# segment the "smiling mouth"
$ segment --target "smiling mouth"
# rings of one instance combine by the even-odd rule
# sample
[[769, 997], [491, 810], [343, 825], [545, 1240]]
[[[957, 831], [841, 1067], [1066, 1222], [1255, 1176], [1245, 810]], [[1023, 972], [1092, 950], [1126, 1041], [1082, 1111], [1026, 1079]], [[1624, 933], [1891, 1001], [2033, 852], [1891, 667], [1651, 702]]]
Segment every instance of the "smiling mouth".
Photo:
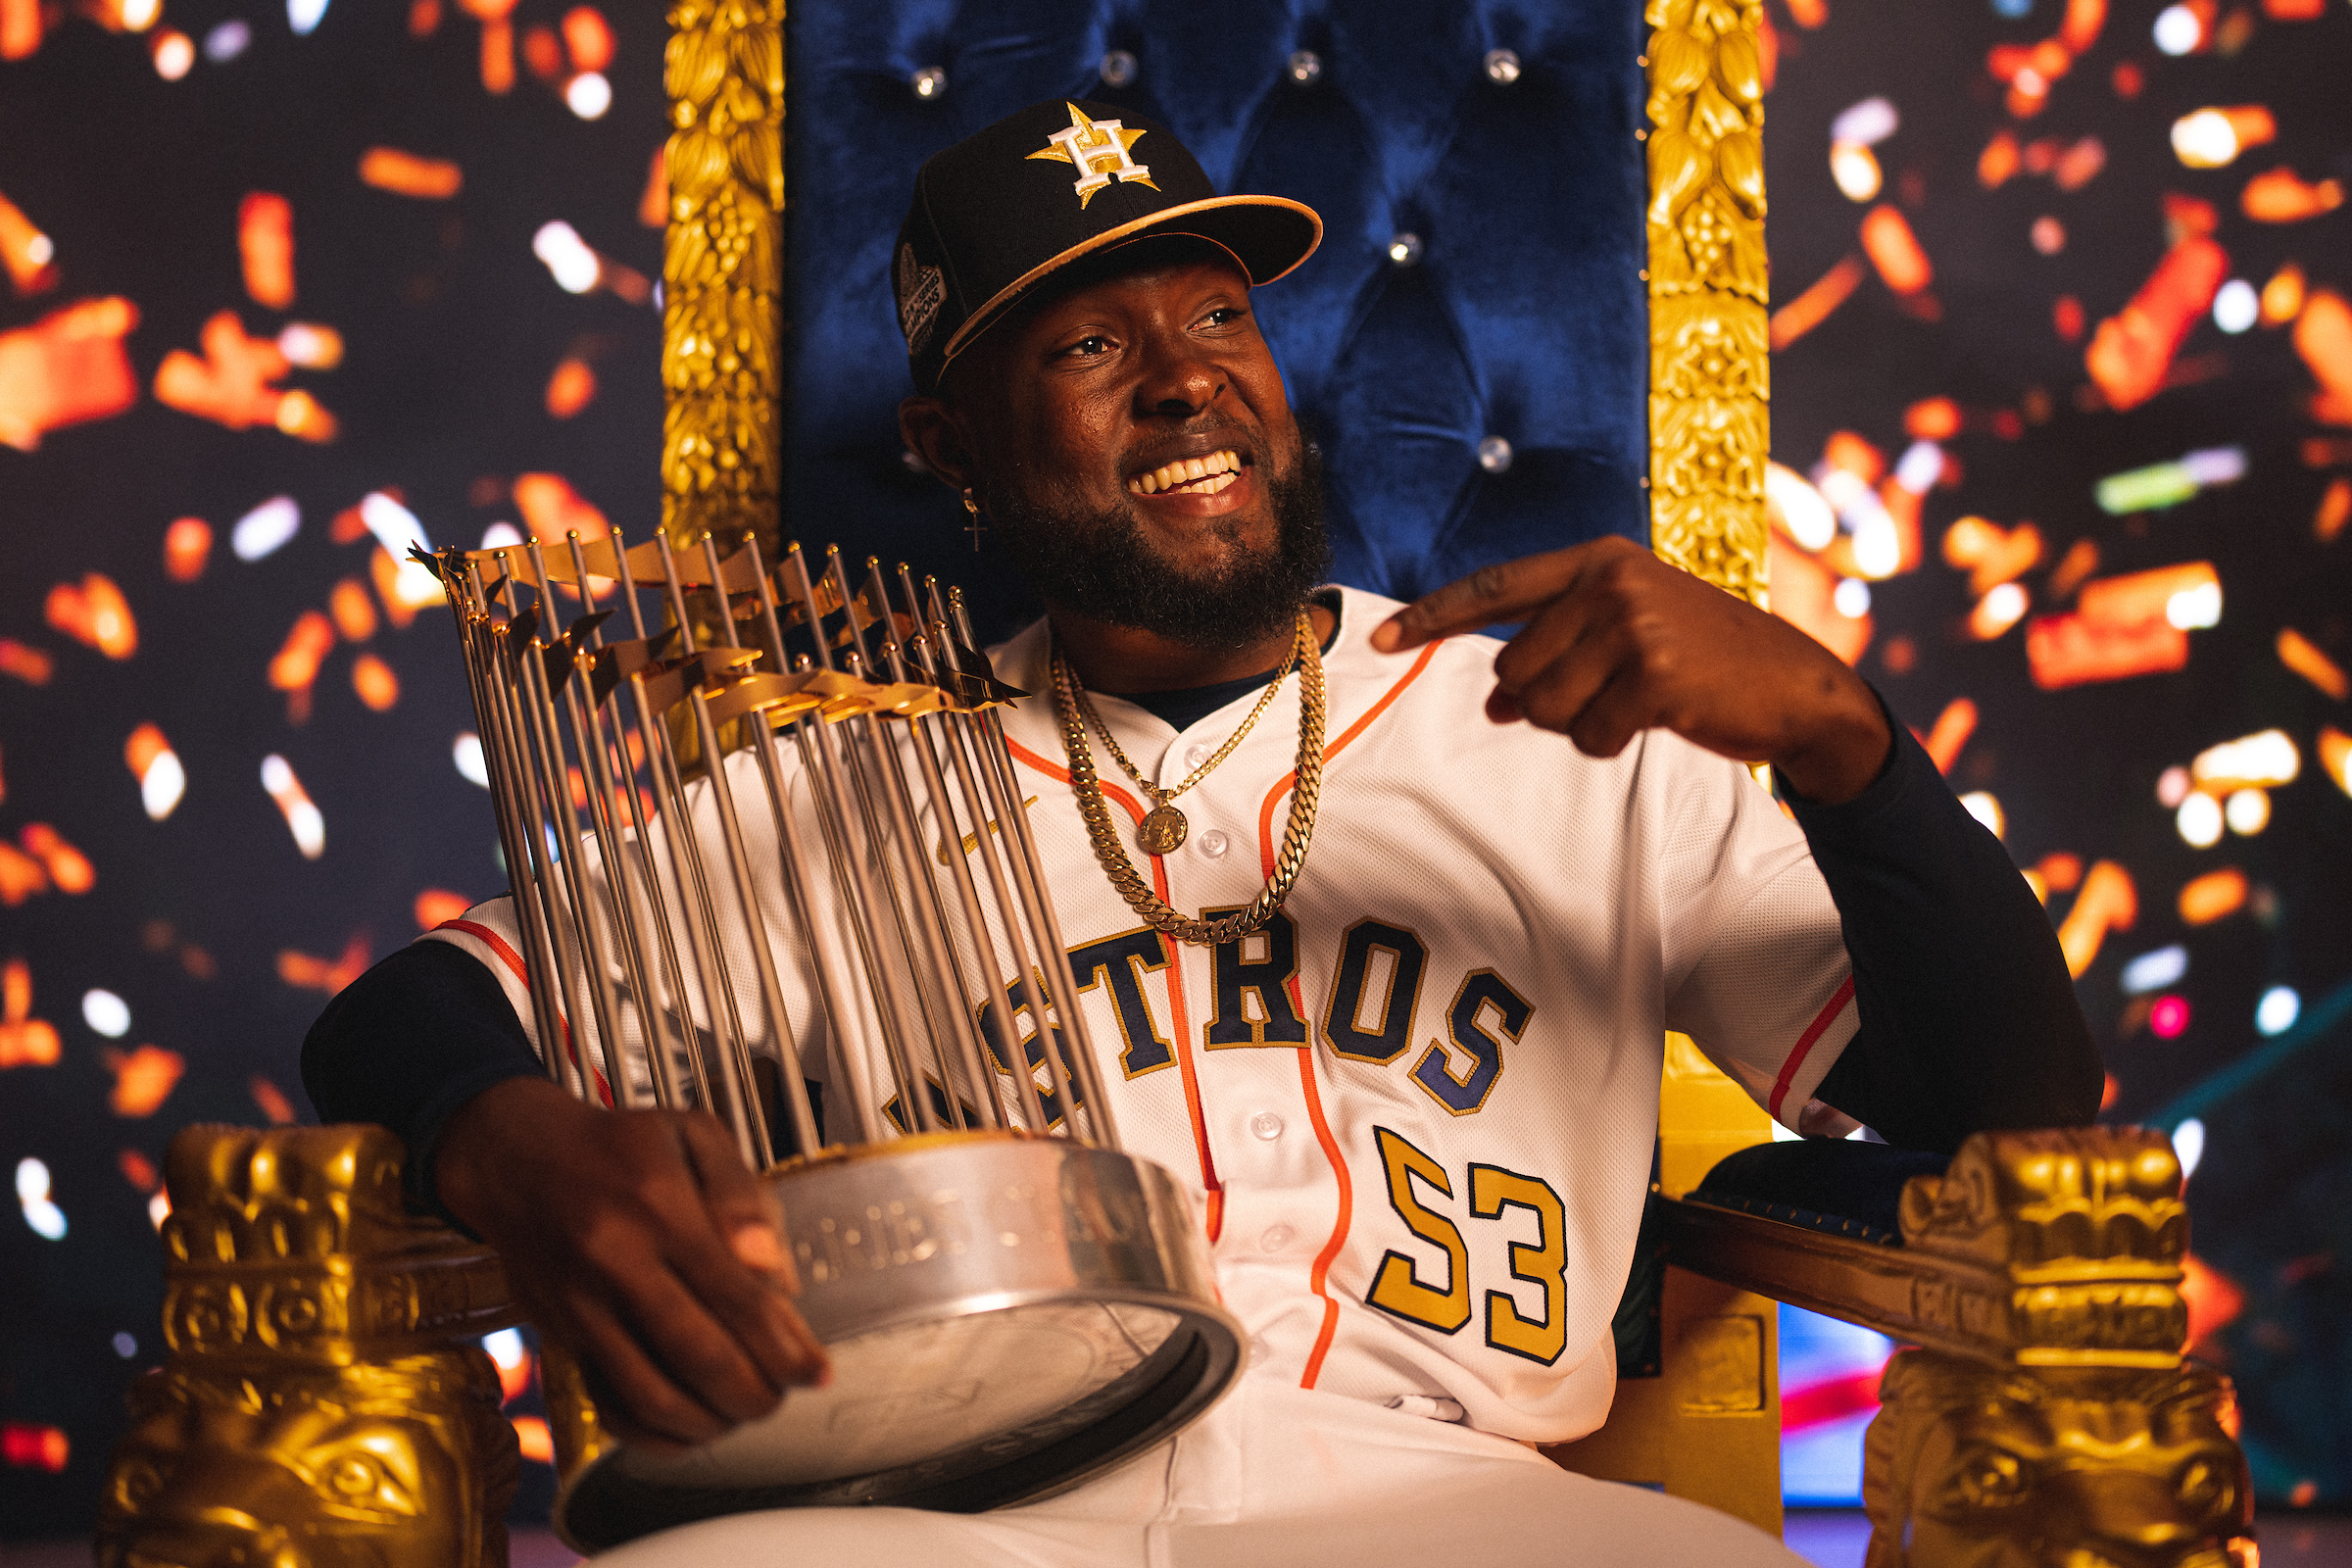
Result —
[[1221, 450], [1197, 458], [1175, 460], [1129, 480], [1127, 487], [1131, 493], [1142, 495], [1165, 494], [1213, 495], [1238, 481], [1243, 463], [1233, 450]]

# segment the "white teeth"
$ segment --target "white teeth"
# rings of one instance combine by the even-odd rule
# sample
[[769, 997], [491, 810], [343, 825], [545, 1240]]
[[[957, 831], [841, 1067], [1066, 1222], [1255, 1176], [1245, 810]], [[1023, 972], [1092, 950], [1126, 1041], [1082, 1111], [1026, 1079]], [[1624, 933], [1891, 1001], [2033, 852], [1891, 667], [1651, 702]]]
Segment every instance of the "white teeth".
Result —
[[1236, 482], [1241, 465], [1237, 454], [1230, 450], [1224, 450], [1197, 459], [1177, 460], [1130, 480], [1130, 492], [1146, 495], [1166, 492], [1183, 486], [1188, 494], [1213, 494]]

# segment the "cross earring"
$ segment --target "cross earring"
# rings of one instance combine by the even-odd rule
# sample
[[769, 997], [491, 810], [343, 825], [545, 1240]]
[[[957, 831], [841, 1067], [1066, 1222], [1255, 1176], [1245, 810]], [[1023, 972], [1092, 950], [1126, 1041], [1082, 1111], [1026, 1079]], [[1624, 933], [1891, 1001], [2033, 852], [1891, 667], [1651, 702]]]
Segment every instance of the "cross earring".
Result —
[[968, 516], [966, 531], [971, 534], [975, 554], [981, 550], [981, 536], [986, 527], [981, 510], [974, 498], [973, 489], [966, 487], [961, 494], [961, 501]]

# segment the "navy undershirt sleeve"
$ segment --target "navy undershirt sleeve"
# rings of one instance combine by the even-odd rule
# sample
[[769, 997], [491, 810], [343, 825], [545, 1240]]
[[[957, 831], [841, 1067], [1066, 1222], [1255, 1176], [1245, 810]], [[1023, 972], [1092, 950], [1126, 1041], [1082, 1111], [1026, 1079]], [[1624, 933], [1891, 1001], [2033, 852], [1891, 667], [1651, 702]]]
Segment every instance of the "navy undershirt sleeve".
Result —
[[442, 1213], [430, 1179], [438, 1138], [450, 1115], [481, 1092], [510, 1078], [544, 1076], [544, 1068], [493, 973], [452, 943], [425, 940], [406, 947], [379, 962], [332, 1000], [305, 1039], [302, 1057], [303, 1083], [321, 1120], [380, 1122], [404, 1140], [408, 1153], [403, 1177], [410, 1201], [425, 1211]]
[[1788, 797], [1838, 909], [1854, 978], [1858, 1030], [1815, 1095], [1899, 1147], [1949, 1152], [1974, 1131], [2088, 1124], [2100, 1106], [2104, 1072], [2048, 917], [1998, 841], [1959, 804], [1914, 736], [1888, 713], [1894, 747], [1880, 775], [1857, 799], [1832, 807]]

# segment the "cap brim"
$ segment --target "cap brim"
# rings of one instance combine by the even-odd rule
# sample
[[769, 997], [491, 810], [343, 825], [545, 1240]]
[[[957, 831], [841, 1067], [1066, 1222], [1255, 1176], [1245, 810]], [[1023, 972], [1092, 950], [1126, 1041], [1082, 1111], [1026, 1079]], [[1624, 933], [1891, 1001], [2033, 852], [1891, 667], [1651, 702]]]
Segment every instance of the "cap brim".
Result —
[[1182, 234], [1206, 240], [1231, 254], [1254, 286], [1273, 282], [1300, 266], [1319, 245], [1323, 230], [1322, 219], [1304, 204], [1286, 198], [1257, 195], [1235, 195], [1180, 204], [1097, 234], [1035, 267], [991, 297], [951, 337], [943, 353], [942, 368], [1057, 271], [1078, 261], [1147, 238]]

